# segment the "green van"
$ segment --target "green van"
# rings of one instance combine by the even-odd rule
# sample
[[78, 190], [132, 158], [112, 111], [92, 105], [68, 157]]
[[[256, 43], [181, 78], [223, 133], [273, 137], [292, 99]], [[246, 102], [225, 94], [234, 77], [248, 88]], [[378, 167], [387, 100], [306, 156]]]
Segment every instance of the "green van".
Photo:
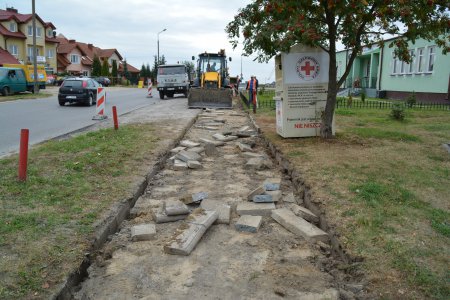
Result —
[[0, 91], [4, 97], [5, 96], [19, 92], [23, 92], [27, 91], [27, 83], [23, 69], [19, 68], [12, 68], [0, 67]]

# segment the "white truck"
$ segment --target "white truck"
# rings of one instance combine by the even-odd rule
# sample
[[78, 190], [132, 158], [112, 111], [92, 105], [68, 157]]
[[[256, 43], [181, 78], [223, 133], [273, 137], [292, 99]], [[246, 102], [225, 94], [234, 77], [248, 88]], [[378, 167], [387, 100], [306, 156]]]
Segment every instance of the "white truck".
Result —
[[182, 94], [186, 97], [188, 96], [190, 85], [190, 79], [186, 65], [180, 64], [168, 64], [164, 65], [160, 65], [158, 68], [157, 81], [157, 89], [159, 93], [160, 99], [164, 99], [164, 96], [172, 97], [176, 94]]

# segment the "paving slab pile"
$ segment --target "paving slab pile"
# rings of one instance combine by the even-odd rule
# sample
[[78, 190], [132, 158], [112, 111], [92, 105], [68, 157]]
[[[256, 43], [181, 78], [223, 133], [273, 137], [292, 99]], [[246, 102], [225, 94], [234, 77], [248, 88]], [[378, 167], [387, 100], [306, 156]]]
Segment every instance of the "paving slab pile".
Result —
[[[319, 269], [313, 262], [319, 257], [325, 258], [317, 245], [311, 242], [328, 243], [328, 235], [313, 224], [318, 222], [318, 217], [302, 206], [302, 202], [295, 194], [289, 178], [277, 169], [261, 143], [258, 136], [247, 115], [233, 111], [217, 111], [208, 109], [199, 114], [195, 123], [176, 147], [168, 150], [172, 155], [166, 162], [166, 167], [151, 180], [144, 194], [137, 201], [130, 214], [130, 219], [123, 223], [120, 231], [113, 236], [103, 252], [106, 264], [90, 267], [88, 280], [83, 283], [75, 299], [282, 299], [339, 299], [338, 289], [333, 288], [333, 277]], [[143, 230], [142, 237], [137, 234]]]

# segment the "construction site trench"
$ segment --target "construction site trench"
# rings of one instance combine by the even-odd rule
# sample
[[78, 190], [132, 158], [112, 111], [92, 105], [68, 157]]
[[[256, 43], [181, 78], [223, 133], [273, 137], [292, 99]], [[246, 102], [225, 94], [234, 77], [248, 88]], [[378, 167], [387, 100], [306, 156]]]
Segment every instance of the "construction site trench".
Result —
[[197, 110], [198, 114], [188, 122], [175, 145], [170, 145], [154, 172], [149, 175], [136, 198], [125, 211], [119, 212], [124, 216], [116, 224], [117, 231], [104, 237], [105, 243], [91, 255], [81, 282], [66, 283], [66, 288], [55, 298], [88, 299], [367, 299], [363, 275], [352, 267], [358, 263], [348, 258], [340, 248], [338, 241], [311, 197], [300, 176], [261, 134], [250, 116], [239, 108], [228, 110]]

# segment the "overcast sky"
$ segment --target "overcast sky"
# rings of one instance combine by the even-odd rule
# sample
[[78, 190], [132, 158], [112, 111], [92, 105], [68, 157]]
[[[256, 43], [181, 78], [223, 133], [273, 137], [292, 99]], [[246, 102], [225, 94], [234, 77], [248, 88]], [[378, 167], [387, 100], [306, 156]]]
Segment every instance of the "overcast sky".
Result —
[[[86, 43], [92, 43], [101, 48], [116, 48], [129, 63], [140, 69], [143, 63], [153, 65], [153, 56], [157, 54], [157, 33], [166, 28], [167, 30], [159, 35], [160, 47], [160, 55], [164, 55], [168, 63], [175, 63], [179, 61], [190, 60], [193, 55], [197, 56], [201, 51], [216, 52], [220, 49], [226, 49], [227, 56], [232, 57], [232, 61], [229, 65], [231, 75], [237, 75], [241, 73], [241, 48], [233, 51], [224, 29], [237, 13], [239, 8], [248, 4], [251, 0], [231, 0], [225, 1], [207, 0], [68, 0], [36, 0], [36, 13], [46, 22], [51, 22], [57, 27], [56, 32], [64, 34], [67, 38]], [[242, 72], [246, 81], [252, 74], [256, 75], [261, 83], [274, 81], [274, 62], [260, 64], [254, 61], [252, 57], [242, 57]], [[32, 12], [32, 0], [0, 0], [1, 9], [12, 6], [25, 14]]]

